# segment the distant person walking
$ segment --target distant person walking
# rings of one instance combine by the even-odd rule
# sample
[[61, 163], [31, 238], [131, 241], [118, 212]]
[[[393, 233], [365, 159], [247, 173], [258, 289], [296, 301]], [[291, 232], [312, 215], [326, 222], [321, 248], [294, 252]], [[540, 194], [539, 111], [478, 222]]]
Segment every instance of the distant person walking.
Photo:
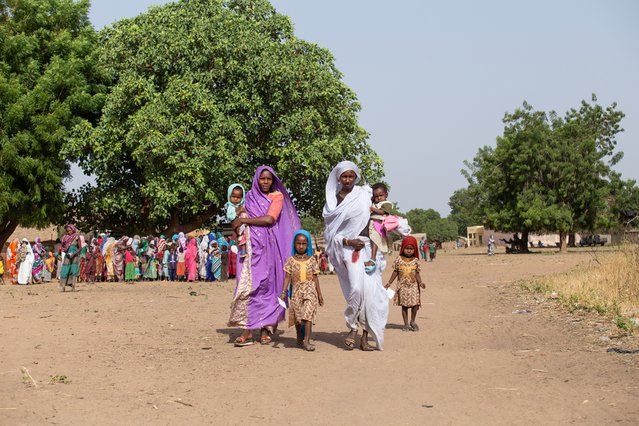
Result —
[[60, 291], [64, 292], [69, 286], [73, 292], [75, 289], [76, 282], [80, 272], [80, 240], [77, 228], [72, 224], [67, 224], [64, 228], [67, 234], [63, 236], [61, 250], [64, 255], [60, 275]]

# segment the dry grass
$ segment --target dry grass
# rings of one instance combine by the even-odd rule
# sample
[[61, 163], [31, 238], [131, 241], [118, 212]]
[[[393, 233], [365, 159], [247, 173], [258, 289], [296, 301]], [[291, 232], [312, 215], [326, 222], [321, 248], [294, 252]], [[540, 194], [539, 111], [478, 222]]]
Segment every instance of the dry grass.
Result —
[[629, 331], [637, 326], [632, 320], [639, 318], [639, 248], [635, 245], [626, 245], [617, 251], [593, 254], [593, 261], [589, 266], [580, 268], [567, 273], [542, 277], [523, 283], [524, 287], [532, 291], [543, 293], [556, 292], [558, 297], [568, 309], [573, 310], [582, 309], [593, 310], [616, 320], [618, 326]]

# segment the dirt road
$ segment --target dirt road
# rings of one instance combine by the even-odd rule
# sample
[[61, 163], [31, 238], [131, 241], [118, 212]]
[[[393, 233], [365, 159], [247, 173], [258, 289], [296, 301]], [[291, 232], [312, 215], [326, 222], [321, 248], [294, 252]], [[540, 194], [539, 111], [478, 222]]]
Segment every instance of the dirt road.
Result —
[[[287, 329], [272, 345], [235, 348], [230, 342], [239, 332], [225, 327], [233, 284], [171, 284], [161, 283], [80, 285], [76, 293], [58, 293], [56, 284], [0, 287], [0, 425], [70, 424], [74, 425], [279, 424], [589, 424], [639, 424], [639, 356], [606, 353], [611, 345], [636, 345], [636, 340], [619, 340], [613, 323], [590, 315], [570, 315], [521, 291], [513, 282], [520, 278], [568, 270], [589, 260], [587, 254], [539, 255], [440, 255], [435, 262], [423, 263], [422, 277], [428, 284], [418, 316], [419, 332], [402, 332], [400, 307], [391, 307], [384, 352], [344, 351], [344, 302], [335, 276], [320, 278], [326, 304], [320, 310], [314, 334], [317, 351], [311, 354], [295, 347], [295, 329]], [[52, 376], [65, 376], [70, 383], [48, 384]], [[24, 366], [35, 382], [21, 372]]]

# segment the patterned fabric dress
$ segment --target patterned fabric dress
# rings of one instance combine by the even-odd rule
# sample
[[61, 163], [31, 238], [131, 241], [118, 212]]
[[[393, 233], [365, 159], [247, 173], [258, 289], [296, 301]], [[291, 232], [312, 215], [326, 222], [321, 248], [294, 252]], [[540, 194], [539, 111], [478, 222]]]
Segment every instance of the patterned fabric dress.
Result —
[[312, 321], [314, 322], [318, 306], [318, 297], [313, 276], [319, 274], [319, 265], [314, 257], [310, 257], [305, 261], [296, 260], [294, 257], [289, 257], [286, 262], [283, 268], [285, 272], [291, 274], [292, 290], [292, 296], [290, 301], [289, 314], [289, 326], [295, 324], [299, 324], [303, 321]]
[[404, 307], [421, 306], [420, 293], [419, 286], [416, 280], [416, 273], [420, 273], [420, 266], [418, 258], [414, 257], [409, 259], [399, 255], [394, 262], [394, 269], [398, 274], [398, 282], [396, 294], [394, 300], [395, 304]]

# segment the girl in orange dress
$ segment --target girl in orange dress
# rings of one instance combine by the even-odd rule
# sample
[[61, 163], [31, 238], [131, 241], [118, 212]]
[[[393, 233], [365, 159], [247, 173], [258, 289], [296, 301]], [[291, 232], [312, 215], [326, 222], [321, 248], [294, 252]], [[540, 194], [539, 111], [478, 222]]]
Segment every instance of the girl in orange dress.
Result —
[[318, 306], [323, 306], [323, 299], [318, 278], [319, 272], [319, 265], [313, 254], [310, 234], [304, 230], [298, 230], [294, 236], [292, 252], [293, 256], [289, 257], [283, 267], [285, 274], [283, 289], [279, 299], [285, 300], [290, 282], [292, 287], [292, 295], [290, 299], [289, 314], [289, 324], [293, 323], [296, 328], [298, 346], [302, 346], [307, 351], [314, 351], [316, 347], [309, 342]]

